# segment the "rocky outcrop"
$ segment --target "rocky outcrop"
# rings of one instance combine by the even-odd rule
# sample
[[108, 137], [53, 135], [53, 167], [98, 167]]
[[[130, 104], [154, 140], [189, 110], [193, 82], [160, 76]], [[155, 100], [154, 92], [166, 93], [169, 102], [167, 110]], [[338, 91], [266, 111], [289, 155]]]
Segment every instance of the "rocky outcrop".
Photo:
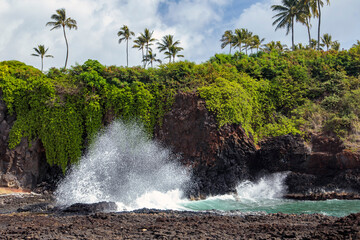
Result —
[[240, 180], [249, 178], [248, 163], [255, 153], [256, 149], [252, 139], [248, 137], [240, 125], [229, 125], [219, 129], [214, 116], [206, 108], [205, 101], [201, 99], [194, 93], [181, 93], [175, 96], [175, 102], [170, 112], [165, 115], [162, 126], [157, 128], [155, 132], [155, 137], [176, 153], [180, 153], [182, 163], [193, 168], [193, 180], [194, 184], [190, 189], [189, 195], [196, 198], [204, 196], [228, 193], [234, 191], [236, 186]]
[[317, 193], [325, 191], [332, 192], [360, 192], [360, 154], [346, 150], [344, 145], [339, 138], [320, 135], [313, 135], [307, 144], [300, 136], [286, 135], [265, 140], [259, 143], [261, 150], [257, 151], [255, 160], [251, 164], [251, 171], [255, 174], [259, 172], [272, 173], [280, 171], [289, 171], [286, 181], [289, 194], [298, 193], [306, 194], [313, 193]]

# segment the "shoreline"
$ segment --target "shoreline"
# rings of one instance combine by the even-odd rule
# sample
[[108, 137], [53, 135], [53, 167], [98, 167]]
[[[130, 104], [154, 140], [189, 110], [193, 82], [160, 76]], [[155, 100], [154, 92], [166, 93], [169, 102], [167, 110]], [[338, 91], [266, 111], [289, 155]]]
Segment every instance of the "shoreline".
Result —
[[[267, 214], [262, 212], [241, 214], [237, 211], [230, 211], [224, 214], [214, 211], [203, 212], [143, 209], [125, 212], [114, 212], [106, 213], [102, 212], [70, 211], [55, 211], [48, 206], [53, 206], [54, 200], [52, 194], [40, 194], [17, 193], [13, 194], [0, 195], [0, 239], [22, 239], [26, 238], [37, 239], [147, 239], [157, 238], [162, 239], [257, 239], [287, 238], [310, 239], [314, 238], [321, 239], [360, 239], [360, 213], [353, 214], [343, 217], [326, 216], [321, 214], [285, 214], [281, 213]], [[80, 209], [85, 209], [80, 204]], [[19, 212], [20, 208], [24, 210]]]

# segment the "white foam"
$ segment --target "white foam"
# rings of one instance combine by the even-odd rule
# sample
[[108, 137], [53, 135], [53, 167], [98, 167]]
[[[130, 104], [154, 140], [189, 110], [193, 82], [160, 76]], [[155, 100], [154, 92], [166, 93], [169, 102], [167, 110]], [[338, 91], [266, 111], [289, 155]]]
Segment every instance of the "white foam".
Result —
[[286, 192], [286, 187], [284, 183], [287, 173], [276, 173], [261, 178], [255, 182], [245, 181], [240, 183], [237, 187], [237, 194], [240, 199], [270, 199], [281, 198]]

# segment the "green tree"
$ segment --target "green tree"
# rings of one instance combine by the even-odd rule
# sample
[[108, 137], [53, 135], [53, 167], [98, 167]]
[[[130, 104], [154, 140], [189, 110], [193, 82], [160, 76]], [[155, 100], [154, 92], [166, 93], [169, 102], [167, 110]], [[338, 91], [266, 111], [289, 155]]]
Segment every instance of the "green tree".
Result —
[[126, 41], [126, 51], [127, 67], [128, 67], [128, 40], [132, 38], [130, 37], [135, 35], [134, 32], [130, 31], [128, 27], [129, 26], [123, 25], [123, 27], [121, 27], [117, 34], [118, 37], [120, 37], [119, 41], [119, 45], [122, 41]]
[[251, 49], [254, 49], [254, 47], [257, 51], [258, 52], [262, 43], [265, 41], [265, 38], [259, 39], [261, 38], [257, 35], [254, 35], [251, 42]]
[[287, 45], [283, 44], [282, 45], [280, 41], [272, 41], [264, 45], [264, 49], [266, 52], [270, 52], [274, 50], [281, 52], [286, 51], [288, 50]]
[[[180, 45], [180, 40], [174, 41], [173, 35], [167, 35], [162, 38], [162, 42], [158, 42], [158, 48], [160, 52], [166, 51], [164, 52], [170, 52], [171, 47], [173, 46], [178, 47], [179, 43]], [[169, 64], [171, 61], [171, 53], [169, 56], [168, 54], [166, 58], [169, 58]]]
[[229, 54], [231, 54], [231, 50], [234, 43], [234, 36], [232, 31], [231, 30], [227, 30], [222, 36], [221, 40], [220, 38], [221, 44], [221, 48], [223, 49], [227, 46], [229, 45], [230, 49], [229, 50]]
[[325, 33], [321, 39], [323, 45], [326, 46], [327, 50], [328, 51], [330, 47], [331, 47], [333, 42], [332, 40], [332, 36], [330, 34], [326, 33], [326, 35]]
[[134, 40], [135, 45], [134, 43], [133, 48], [137, 48], [142, 51], [142, 61], [143, 61], [145, 56], [144, 53], [145, 44], [145, 40], [142, 36], [138, 36], [140, 37], [136, 37], [138, 38]]
[[336, 51], [339, 51], [340, 49], [340, 42], [337, 41], [333, 41], [331, 45], [331, 48]]
[[240, 29], [235, 29], [235, 32], [233, 45], [234, 47], [238, 47], [240, 52], [242, 52], [242, 43], [244, 43], [245, 39], [245, 34], [246, 30], [242, 28]]
[[156, 62], [160, 63], [161, 65], [161, 60], [156, 58], [156, 54], [151, 51], [153, 50], [149, 50], [149, 52], [147, 56], [146, 55], [143, 61], [146, 63], [150, 64], [153, 69], [153, 63]]
[[[147, 56], [149, 52], [149, 50], [153, 50], [149, 47], [154, 44], [151, 42], [155, 42], [156, 40], [156, 39], [152, 37], [154, 31], [151, 31], [147, 28], [145, 28], [144, 33], [141, 33], [141, 37], [142, 37], [145, 43], [145, 46], [146, 52], [145, 56]], [[145, 60], [144, 66], [146, 66], [146, 62]]]
[[358, 41], [354, 44], [353, 45], [352, 47], [355, 48], [355, 47], [359, 47], [360, 45], [360, 40], [356, 40]]
[[41, 57], [41, 71], [43, 71], [43, 58], [45, 57], [49, 57], [53, 58], [53, 56], [51, 55], [46, 55], [46, 54], [48, 50], [48, 48], [45, 49], [44, 45], [38, 45], [38, 47], [36, 48], [32, 48], [34, 49], [36, 53], [30, 55], [34, 56], [38, 56]]
[[286, 34], [287, 36], [291, 30], [292, 34], [292, 49], [296, 48], [295, 47], [294, 38], [294, 25], [296, 18], [300, 16], [300, 9], [298, 4], [298, 0], [282, 0], [282, 5], [272, 5], [271, 7], [273, 11], [280, 12], [273, 17], [277, 19], [273, 22], [273, 25], [277, 25], [275, 30], [277, 30], [280, 28], [285, 28], [286, 30]]
[[244, 47], [246, 55], [248, 54], [248, 50], [251, 45], [252, 40], [253, 36], [253, 33], [251, 32], [247, 29], [245, 29], [243, 33], [244, 39]]
[[[325, 6], [324, 5], [324, 1], [322, 0], [316, 0], [317, 4], [318, 12], [318, 51], [320, 48], [320, 42], [321, 26], [321, 7]], [[330, 0], [325, 0], [326, 4], [328, 5], [330, 4]]]
[[300, 12], [298, 16], [298, 21], [305, 25], [307, 27], [309, 42], [309, 47], [311, 44], [311, 31], [310, 31], [312, 26], [311, 23], [311, 19], [313, 16], [317, 16], [318, 12], [317, 11], [317, 5], [315, 0], [302, 0], [297, 4], [299, 4]]
[[56, 14], [53, 14], [51, 17], [54, 21], [49, 22], [45, 25], [53, 27], [49, 30], [58, 29], [62, 27], [65, 40], [67, 49], [65, 64], [64, 68], [66, 69], [68, 58], [69, 48], [65, 30], [66, 27], [70, 29], [70, 30], [74, 28], [76, 31], [77, 27], [77, 21], [69, 17], [67, 19], [66, 14], [66, 12], [64, 8], [63, 8], [56, 10]]
[[175, 62], [175, 58], [178, 57], [184, 57], [184, 55], [178, 54], [179, 52], [183, 50], [183, 48], [182, 47], [174, 46], [174, 45], [170, 47], [169, 50], [164, 53], [164, 54], [168, 56], [165, 58], [171, 58], [172, 56], [173, 62]]

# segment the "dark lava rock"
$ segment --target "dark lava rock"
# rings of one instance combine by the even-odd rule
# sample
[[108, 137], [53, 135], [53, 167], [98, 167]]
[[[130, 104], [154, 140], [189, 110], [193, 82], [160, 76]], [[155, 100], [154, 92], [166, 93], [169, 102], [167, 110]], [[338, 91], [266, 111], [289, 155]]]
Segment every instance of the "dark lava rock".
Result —
[[193, 183], [188, 192], [189, 197], [200, 198], [205, 196], [223, 194], [235, 191], [235, 188], [239, 181], [249, 178], [248, 163], [254, 154], [256, 150], [254, 143], [251, 137], [247, 136], [241, 125], [227, 125], [219, 128], [215, 116], [206, 109], [206, 104], [204, 100], [199, 98], [196, 93], [180, 93], [175, 96], [175, 101], [170, 112], [166, 113], [164, 117], [162, 126], [155, 129], [154, 137], [172, 149], [174, 153], [180, 153], [182, 163], [187, 166], [191, 166], [193, 173]]
[[97, 203], [89, 204], [81, 203], [77, 203], [70, 206], [61, 211], [67, 213], [86, 214], [94, 213], [99, 212], [108, 212], [115, 211], [117, 210], [117, 206], [116, 203], [112, 202], [101, 202]]
[[56, 211], [56, 207], [53, 205], [49, 203], [37, 203], [39, 204], [28, 205], [21, 208], [17, 209], [17, 212], [35, 212], [39, 213], [43, 212], [47, 212], [47, 213]]
[[278, 136], [280, 137], [269, 138], [259, 142], [260, 149], [256, 153], [256, 158], [250, 163], [250, 167], [253, 175], [262, 170], [266, 170], [271, 173], [287, 171], [301, 172], [305, 171], [305, 164], [309, 153], [309, 149], [305, 145], [303, 139], [299, 135], [295, 136], [291, 135]]

